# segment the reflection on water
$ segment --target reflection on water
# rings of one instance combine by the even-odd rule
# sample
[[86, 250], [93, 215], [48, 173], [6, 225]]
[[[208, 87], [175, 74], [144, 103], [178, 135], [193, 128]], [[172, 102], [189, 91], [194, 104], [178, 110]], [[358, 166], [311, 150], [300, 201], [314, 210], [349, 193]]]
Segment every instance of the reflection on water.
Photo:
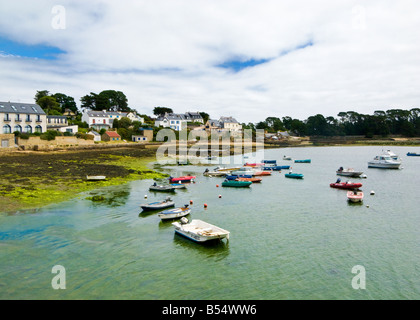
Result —
[[226, 258], [229, 254], [229, 241], [223, 240], [217, 240], [200, 243], [195, 242], [184, 237], [174, 232], [174, 244], [175, 244], [185, 250], [193, 250], [209, 258], [214, 257], [220, 260]]
[[128, 200], [131, 192], [131, 188], [129, 184], [124, 184], [119, 186], [111, 188], [101, 189], [96, 190], [89, 192], [89, 196], [92, 197], [98, 196], [99, 197], [103, 197], [103, 200], [97, 201], [92, 201], [92, 206], [100, 206], [115, 207], [124, 206]]

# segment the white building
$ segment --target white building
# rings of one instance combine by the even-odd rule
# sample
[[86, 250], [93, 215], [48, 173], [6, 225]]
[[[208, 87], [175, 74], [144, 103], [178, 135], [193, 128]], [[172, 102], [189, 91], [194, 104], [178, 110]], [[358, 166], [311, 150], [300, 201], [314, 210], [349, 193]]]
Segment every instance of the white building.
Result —
[[0, 102], [0, 133], [6, 134], [18, 131], [18, 132], [31, 133], [38, 132], [42, 133], [47, 131], [47, 123], [46, 114], [40, 106], [36, 104], [8, 102]]
[[188, 121], [183, 114], [171, 114], [165, 113], [165, 115], [163, 116], [158, 117], [155, 122], [155, 126], [158, 127], [170, 128], [176, 131], [180, 131], [187, 128], [187, 125]]
[[113, 122], [115, 119], [120, 120], [124, 117], [128, 118], [132, 121], [140, 121], [143, 125], [144, 119], [133, 112], [116, 112], [103, 110], [101, 111], [86, 110], [82, 115], [82, 122], [88, 123], [89, 127], [99, 131], [103, 128], [107, 130], [113, 126]]
[[237, 120], [232, 117], [221, 117], [219, 120], [219, 122], [222, 128], [231, 132], [238, 132], [242, 131], [242, 126]]

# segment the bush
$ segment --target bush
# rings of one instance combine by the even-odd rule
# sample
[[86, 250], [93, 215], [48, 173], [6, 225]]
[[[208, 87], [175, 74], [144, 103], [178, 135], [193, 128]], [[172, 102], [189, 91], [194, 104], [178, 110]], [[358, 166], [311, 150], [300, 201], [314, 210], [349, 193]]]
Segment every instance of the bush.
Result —
[[44, 133], [41, 134], [40, 137], [43, 140], [49, 140], [47, 141], [55, 140], [55, 137], [58, 136], [62, 136], [63, 134], [61, 132], [53, 130], [49, 130]]

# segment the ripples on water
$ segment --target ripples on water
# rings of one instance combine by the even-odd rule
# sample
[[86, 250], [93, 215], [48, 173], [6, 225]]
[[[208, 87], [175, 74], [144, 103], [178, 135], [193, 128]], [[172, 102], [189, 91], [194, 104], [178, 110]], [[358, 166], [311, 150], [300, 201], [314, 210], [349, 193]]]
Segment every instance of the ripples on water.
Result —
[[[404, 156], [408, 151], [419, 151], [414, 148], [396, 147], [391, 149], [403, 158], [404, 170], [367, 169], [367, 162], [382, 150], [375, 147], [324, 147], [265, 150], [265, 159], [277, 159], [279, 163], [292, 165], [294, 172], [305, 174], [304, 180], [285, 179], [284, 172], [275, 172], [260, 184], [254, 184], [248, 189], [220, 188], [223, 178], [210, 178], [202, 176], [205, 167], [167, 167], [168, 172], [174, 175], [197, 174], [197, 182], [188, 186], [188, 190], [180, 190], [173, 196], [178, 207], [193, 201], [191, 217], [204, 220], [229, 230], [231, 234], [230, 241], [201, 245], [175, 234], [171, 222], [161, 222], [155, 212], [142, 214], [139, 204], [164, 199], [165, 193], [151, 193], [147, 190], [152, 181], [137, 181], [124, 185], [96, 190], [70, 201], [45, 208], [34, 214], [0, 215], [0, 299], [28, 298], [99, 299], [414, 299], [420, 298], [419, 209], [418, 190], [420, 158]], [[368, 179], [356, 179], [362, 182], [365, 199], [363, 205], [350, 205], [346, 199], [346, 191], [333, 189], [328, 184], [336, 180], [335, 170], [341, 166], [363, 170]], [[51, 289], [51, 267], [61, 263], [66, 269], [67, 290], [58, 291]], [[352, 276], [351, 270], [356, 264], [366, 267], [366, 290], [354, 290], [351, 285]], [[297, 159], [312, 158], [312, 164], [297, 164], [282, 160], [284, 153]], [[95, 194], [105, 196], [105, 202], [93, 202], [84, 198]], [[371, 190], [376, 191], [374, 196], [368, 195]], [[262, 160], [247, 158], [249, 162]]]

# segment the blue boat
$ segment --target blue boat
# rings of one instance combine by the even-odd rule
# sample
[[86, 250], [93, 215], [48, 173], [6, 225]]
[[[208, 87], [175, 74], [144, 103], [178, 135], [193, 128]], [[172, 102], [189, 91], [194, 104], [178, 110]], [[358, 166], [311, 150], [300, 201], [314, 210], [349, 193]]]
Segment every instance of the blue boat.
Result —
[[290, 169], [290, 166], [267, 166], [263, 167], [263, 170], [270, 171], [270, 170], [275, 171], [281, 171], [283, 169]]
[[275, 164], [278, 162], [275, 160], [262, 160], [262, 163], [269, 164]]
[[293, 162], [298, 163], [311, 163], [311, 159], [306, 159], [302, 160], [296, 160]]
[[254, 176], [250, 175], [229, 175], [225, 177], [225, 179], [230, 180], [235, 180], [239, 178], [251, 178]]
[[407, 156], [420, 156], [420, 154], [419, 153], [409, 152], [408, 151]]
[[286, 173], [285, 176], [287, 178], [299, 179], [303, 179], [304, 175], [303, 174], [295, 173]]

